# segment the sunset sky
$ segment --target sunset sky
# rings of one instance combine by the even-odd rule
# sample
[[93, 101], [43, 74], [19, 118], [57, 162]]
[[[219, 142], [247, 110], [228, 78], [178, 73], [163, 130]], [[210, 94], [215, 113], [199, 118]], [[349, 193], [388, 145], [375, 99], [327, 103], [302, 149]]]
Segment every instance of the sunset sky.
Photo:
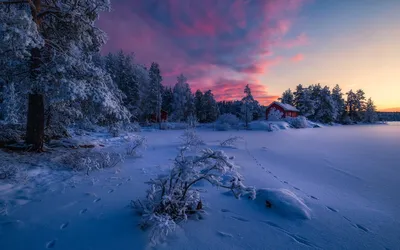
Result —
[[136, 61], [148, 65], [154, 61], [159, 63], [164, 77], [164, 84], [171, 85], [176, 82], [176, 76], [182, 73], [186, 75], [193, 90], [199, 89], [204, 90], [211, 89], [219, 100], [240, 99], [243, 95], [243, 89], [246, 84], [250, 84], [254, 95], [262, 104], [268, 104], [288, 88], [294, 89], [297, 84], [308, 85], [318, 83], [332, 87], [338, 83], [345, 92], [351, 89], [363, 88], [368, 98], [372, 97], [379, 110], [397, 108], [400, 112], [400, 1], [396, 0], [221, 0], [113, 0], [112, 4], [113, 10], [109, 13], [102, 14], [98, 24], [109, 35], [109, 40], [103, 49], [103, 53], [114, 52], [121, 49], [127, 52], [134, 52]]

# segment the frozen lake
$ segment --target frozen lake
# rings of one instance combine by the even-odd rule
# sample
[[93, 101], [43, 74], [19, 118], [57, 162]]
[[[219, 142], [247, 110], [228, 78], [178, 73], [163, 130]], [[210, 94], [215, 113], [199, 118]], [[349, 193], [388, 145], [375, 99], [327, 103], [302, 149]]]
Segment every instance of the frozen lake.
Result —
[[[311, 220], [304, 220], [291, 217], [290, 211], [285, 215], [274, 209], [269, 210], [246, 200], [236, 200], [205, 184], [203, 194], [207, 215], [204, 220], [183, 223], [182, 228], [170, 237], [166, 243], [156, 249], [386, 249], [397, 249], [400, 245], [400, 194], [400, 123], [390, 123], [390, 125], [373, 125], [328, 127], [315, 129], [285, 130], [271, 133], [262, 131], [231, 131], [221, 132], [205, 130], [198, 131], [199, 136], [205, 141], [207, 147], [224, 150], [228, 155], [235, 156], [235, 160], [245, 178], [245, 183], [256, 187], [288, 190], [301, 199], [311, 210]], [[143, 197], [145, 193], [144, 181], [168, 170], [176, 154], [180, 136], [183, 131], [154, 131], [140, 133], [148, 138], [149, 146], [141, 158], [128, 158], [118, 171], [107, 171], [92, 174], [89, 179], [76, 183], [74, 188], [60, 189], [44, 189], [40, 195], [30, 196], [28, 203], [11, 209], [8, 217], [0, 217], [0, 238], [6, 250], [26, 249], [44, 249], [48, 243], [56, 249], [147, 249], [146, 233], [137, 228], [138, 218], [126, 207], [132, 199]], [[245, 142], [239, 143], [236, 148], [221, 148], [218, 143], [232, 135], [244, 137]], [[115, 143], [116, 147], [124, 148], [123, 144]]]

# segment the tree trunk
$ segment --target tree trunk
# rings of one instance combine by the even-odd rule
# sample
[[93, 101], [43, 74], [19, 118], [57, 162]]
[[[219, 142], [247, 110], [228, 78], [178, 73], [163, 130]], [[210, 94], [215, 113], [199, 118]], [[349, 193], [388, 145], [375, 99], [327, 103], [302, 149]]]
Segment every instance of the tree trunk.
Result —
[[45, 120], [44, 109], [44, 96], [41, 94], [29, 94], [28, 109], [27, 129], [26, 134], [26, 143], [32, 145], [31, 151], [43, 151], [44, 133], [44, 124]]

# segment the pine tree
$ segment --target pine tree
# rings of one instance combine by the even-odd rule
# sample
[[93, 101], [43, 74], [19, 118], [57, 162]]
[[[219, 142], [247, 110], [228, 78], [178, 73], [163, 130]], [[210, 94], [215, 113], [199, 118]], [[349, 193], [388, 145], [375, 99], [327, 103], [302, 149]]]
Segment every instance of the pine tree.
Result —
[[153, 62], [151, 65], [149, 72], [150, 81], [148, 94], [146, 102], [148, 105], [150, 112], [151, 110], [151, 115], [155, 115], [156, 119], [159, 123], [160, 130], [161, 128], [161, 117], [162, 95], [162, 78], [158, 63]]
[[174, 95], [173, 104], [173, 119], [177, 121], [186, 121], [189, 116], [194, 115], [195, 104], [194, 103], [194, 98], [189, 85], [187, 82], [187, 78], [182, 74], [177, 77], [177, 82], [174, 87], [173, 90]]
[[173, 103], [173, 91], [171, 87], [163, 87], [162, 96], [162, 109], [168, 113], [169, 114], [171, 114], [173, 111], [172, 105]]
[[[16, 49], [13, 56], [7, 59], [13, 63], [6, 70], [20, 72], [23, 75], [11, 74], [16, 77], [30, 78], [29, 81], [22, 82], [29, 94], [27, 118], [26, 143], [32, 145], [31, 150], [42, 151], [44, 139], [45, 105], [62, 100], [63, 103], [81, 100], [90, 100], [98, 105], [101, 114], [105, 113], [118, 119], [126, 119], [128, 114], [121, 104], [120, 99], [109, 88], [112, 84], [112, 80], [108, 74], [94, 65], [92, 58], [105, 42], [105, 34], [94, 25], [100, 12], [109, 10], [109, 2], [104, 0], [78, 1], [67, 0], [63, 1], [59, 0], [51, 1], [38, 0], [24, 1], [8, 1], [0, 0], [0, 29], [8, 34], [0, 37], [0, 51], [3, 57], [3, 49], [10, 44], [9, 38], [19, 43], [13, 43]], [[14, 79], [9, 82], [18, 83]], [[20, 8], [24, 4], [27, 8]]]
[[219, 112], [217, 103], [211, 90], [209, 90], [205, 92], [201, 100], [202, 100], [202, 105], [205, 118], [203, 121], [204, 122], [212, 122], [216, 121], [219, 115]]
[[294, 105], [294, 96], [291, 90], [292, 89], [289, 89], [287, 90], [282, 93], [282, 97], [278, 99], [283, 103], [286, 104]]
[[357, 121], [357, 104], [358, 100], [357, 99], [357, 95], [352, 91], [354, 90], [350, 90], [347, 94], [346, 108], [348, 113], [348, 116], [351, 121]]
[[243, 97], [242, 101], [241, 114], [242, 118], [245, 122], [245, 127], [248, 128], [248, 125], [251, 120], [252, 122], [253, 116], [253, 109], [254, 99], [252, 95], [251, 90], [248, 84], [247, 84], [244, 89], [245, 97]]
[[336, 120], [337, 112], [334, 101], [333, 101], [329, 87], [325, 86], [320, 91], [318, 99], [318, 107], [316, 107], [316, 111], [314, 117], [315, 120], [320, 121], [326, 123], [330, 123]]
[[334, 120], [339, 121], [341, 121], [342, 120], [345, 113], [345, 100], [343, 99], [343, 95], [341, 91], [342, 91], [339, 85], [336, 85], [332, 90], [332, 98], [335, 108], [337, 112], [336, 119]]
[[369, 98], [366, 104], [365, 114], [364, 117], [364, 121], [368, 123], [373, 123], [377, 121], [378, 119], [376, 111], [376, 105], [375, 107], [374, 103], [371, 98]]
[[196, 112], [196, 116], [199, 122], [204, 123], [206, 119], [206, 116], [204, 111], [203, 100], [203, 94], [201, 90], [197, 90], [195, 93], [194, 99], [194, 103]]
[[296, 87], [296, 91], [294, 93], [294, 102], [295, 106], [300, 112], [300, 114], [308, 118], [313, 116], [315, 112], [315, 105], [312, 99], [311, 98], [311, 89], [309, 88], [304, 88], [301, 84]]

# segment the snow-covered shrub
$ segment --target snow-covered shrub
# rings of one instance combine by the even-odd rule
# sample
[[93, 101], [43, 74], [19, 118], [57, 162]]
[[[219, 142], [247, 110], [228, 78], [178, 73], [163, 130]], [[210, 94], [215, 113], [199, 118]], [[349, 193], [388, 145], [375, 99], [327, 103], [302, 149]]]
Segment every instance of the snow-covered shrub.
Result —
[[128, 143], [128, 145], [126, 149], [126, 154], [130, 156], [139, 156], [139, 152], [141, 149], [145, 149], [147, 146], [147, 141], [146, 137], [138, 136], [139, 137], [135, 137], [132, 141]]
[[243, 139], [243, 137], [237, 136], [233, 136], [229, 137], [229, 138], [225, 140], [220, 143], [220, 146], [225, 147], [230, 147], [235, 146], [235, 145], [238, 141], [242, 141]]
[[0, 124], [0, 147], [5, 145], [6, 144], [18, 142], [20, 140], [21, 140], [24, 134], [24, 129], [22, 125], [8, 124]]
[[275, 108], [273, 108], [269, 111], [268, 116], [268, 120], [271, 121], [278, 121], [282, 120], [283, 114], [283, 113]]
[[108, 131], [111, 135], [113, 137], [119, 137], [122, 131], [122, 125], [119, 123], [114, 123], [108, 126]]
[[63, 138], [70, 137], [70, 136], [66, 128], [60, 124], [56, 124], [58, 125], [53, 125], [45, 128], [45, 141], [56, 140]]
[[0, 166], [0, 180], [15, 180], [17, 177], [19, 172], [19, 168], [14, 165], [6, 163], [1, 163]]
[[113, 152], [100, 151], [86, 150], [77, 150], [72, 153], [64, 155], [61, 159], [61, 163], [74, 171], [85, 171], [87, 175], [92, 171], [116, 167], [119, 163], [123, 162], [124, 158], [122, 154]]
[[204, 141], [199, 137], [194, 129], [187, 129], [180, 137], [183, 146], [186, 147], [190, 148], [193, 147], [195, 148], [201, 145], [204, 145]]
[[141, 132], [141, 125], [140, 127], [139, 123], [135, 122], [133, 123], [129, 123], [125, 125], [124, 125], [123, 129], [127, 132]]
[[293, 127], [296, 128], [306, 128], [308, 127], [308, 123], [307, 119], [303, 116], [299, 116], [294, 118], [292, 117], [288, 117], [284, 120], [288, 123]]
[[222, 114], [217, 120], [215, 126], [216, 124], [216, 129], [220, 131], [226, 131], [232, 129], [238, 129], [239, 127], [240, 120], [239, 119], [236, 115], [230, 114]]
[[192, 115], [188, 116], [187, 121], [186, 120], [188, 128], [195, 128], [198, 124], [198, 119], [195, 117], [197, 116]]
[[147, 182], [149, 186], [147, 193], [146, 199], [140, 200], [132, 201], [131, 205], [142, 217], [141, 227], [144, 229], [150, 227], [152, 230], [152, 238], [159, 239], [164, 237], [175, 228], [175, 224], [188, 219], [192, 215], [197, 214], [202, 211], [203, 207], [199, 190], [193, 188], [196, 184], [202, 181], [208, 182], [214, 186], [229, 189], [237, 199], [248, 194], [250, 198], [254, 199], [256, 194], [254, 187], [246, 187], [243, 183], [243, 177], [237, 172], [235, 164], [231, 162], [228, 156], [222, 151], [214, 151], [210, 149], [206, 149], [196, 156], [186, 156], [187, 149], [182, 147], [169, 174], [159, 176]]

